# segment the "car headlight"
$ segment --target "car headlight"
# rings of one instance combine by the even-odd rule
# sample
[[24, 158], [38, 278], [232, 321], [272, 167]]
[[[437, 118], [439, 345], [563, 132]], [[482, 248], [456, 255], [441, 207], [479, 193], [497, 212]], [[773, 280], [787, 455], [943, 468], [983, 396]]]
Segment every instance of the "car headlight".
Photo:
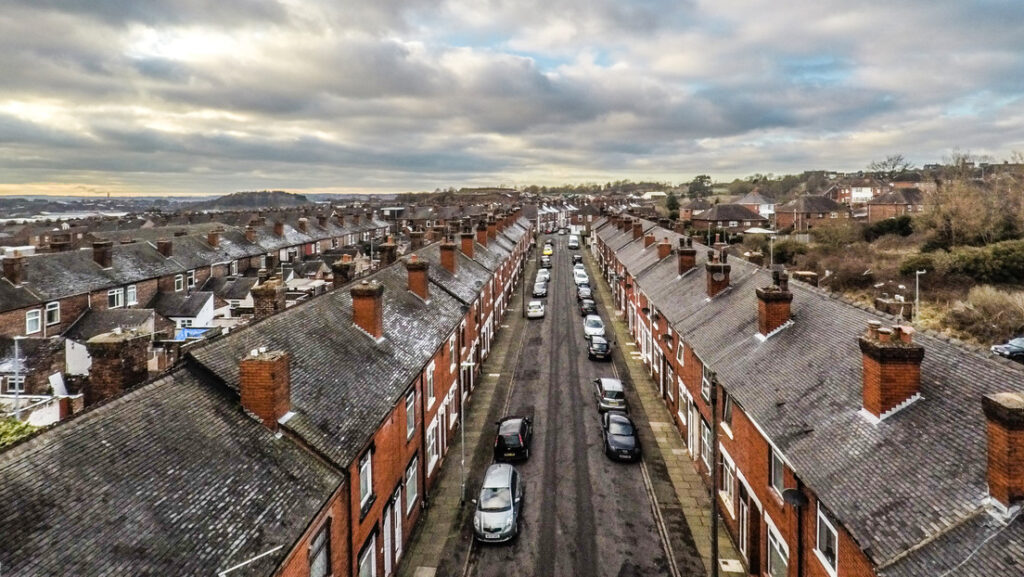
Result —
[[508, 516], [503, 526], [504, 531], [505, 530], [509, 529], [512, 525], [513, 521], [513, 516]]
[[478, 531], [482, 530], [481, 529], [481, 521], [479, 515], [475, 515], [474, 518], [474, 528]]

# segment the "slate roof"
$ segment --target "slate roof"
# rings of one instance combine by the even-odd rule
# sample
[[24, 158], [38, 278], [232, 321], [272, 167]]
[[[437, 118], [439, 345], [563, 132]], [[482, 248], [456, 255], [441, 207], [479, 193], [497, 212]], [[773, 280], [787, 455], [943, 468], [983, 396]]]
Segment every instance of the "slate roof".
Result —
[[2, 558], [4, 577], [50, 575], [212, 575], [278, 546], [282, 548], [234, 575], [271, 575], [344, 478], [285, 438], [280, 438], [248, 416], [224, 390], [207, 384], [199, 373], [182, 369], [63, 423], [0, 454], [0, 534], [4, 535]]
[[801, 213], [821, 213], [840, 212], [848, 210], [846, 206], [833, 200], [827, 196], [809, 195], [804, 195], [780, 205], [776, 205], [776, 213], [794, 212]]
[[439, 287], [432, 287], [429, 305], [407, 290], [408, 282], [405, 267], [398, 262], [367, 278], [384, 284], [383, 307], [384, 339], [378, 343], [352, 323], [352, 297], [348, 289], [336, 290], [236, 331], [192, 352], [193, 357], [236, 390], [238, 386], [238, 362], [253, 349], [264, 346], [271, 350], [285, 350], [291, 354], [291, 397], [294, 416], [284, 425], [343, 468], [352, 462], [433, 355], [461, 321], [467, 308]]
[[693, 221], [766, 221], [766, 219], [759, 214], [740, 204], [717, 204], [710, 208], [693, 217]]
[[[758, 339], [756, 288], [771, 285], [769, 271], [731, 257], [731, 286], [711, 300], [705, 297], [705, 249], [697, 244], [698, 268], [679, 278], [674, 259], [666, 259], [636, 280], [639, 286], [700, 357], [717, 373], [724, 388], [782, 452], [797, 475], [837, 517], [876, 566], [885, 566], [917, 546], [918, 554], [902, 558], [892, 575], [926, 575], [925, 564], [933, 557], [959, 564], [963, 549], [941, 549], [940, 541], [927, 543], [945, 530], [962, 525], [965, 548], [979, 547], [992, 532], [968, 529], [970, 519], [977, 516], [987, 497], [985, 420], [980, 397], [993, 392], [1024, 391], [1024, 369], [932, 334], [916, 334], [915, 341], [925, 346], [920, 400], [876, 425], [862, 416], [862, 358], [857, 341], [871, 319], [895, 325], [895, 317], [849, 304], [822, 290], [791, 281], [793, 324], [763, 342]], [[1019, 544], [1007, 553], [1018, 563], [1024, 563]], [[955, 575], [990, 575], [982, 571], [964, 573], [966, 564]]]
[[[483, 287], [491, 279], [492, 273], [482, 265], [462, 254], [460, 250], [456, 249], [456, 274], [452, 274], [440, 264], [440, 243], [433, 243], [414, 253], [420, 258], [429, 262], [428, 276], [431, 281], [453, 295], [464, 304], [469, 304], [475, 301]], [[437, 289], [433, 285], [430, 289], [432, 294]]]
[[214, 293], [203, 291], [194, 291], [190, 293], [182, 292], [158, 292], [147, 306], [164, 317], [170, 318], [175, 317], [195, 317], [200, 313], [207, 302], [214, 297]]
[[112, 331], [119, 328], [128, 330], [142, 326], [154, 318], [154, 311], [150, 309], [139, 309], [117, 308], [104, 310], [88, 309], [65, 333], [63, 337], [77, 341], [83, 342], [94, 336]]
[[221, 299], [230, 300], [244, 300], [258, 281], [257, 277], [241, 276], [228, 276], [224, 277], [210, 277], [200, 290], [211, 292]]
[[870, 205], [889, 205], [893, 204], [900, 205], [906, 205], [910, 204], [917, 205], [922, 204], [924, 200], [924, 194], [919, 188], [897, 188], [876, 197], [866, 203]]
[[746, 205], [757, 204], [757, 205], [774, 204], [775, 201], [763, 195], [758, 190], [753, 190], [738, 200], [734, 201], [734, 204]]

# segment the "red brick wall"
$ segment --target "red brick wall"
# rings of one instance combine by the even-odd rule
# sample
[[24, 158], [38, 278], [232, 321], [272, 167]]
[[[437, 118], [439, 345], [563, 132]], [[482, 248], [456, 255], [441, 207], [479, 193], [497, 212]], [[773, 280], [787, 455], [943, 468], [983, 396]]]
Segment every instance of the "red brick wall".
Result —
[[349, 547], [349, 535], [351, 524], [347, 500], [349, 492], [348, 483], [340, 486], [321, 513], [312, 521], [305, 533], [286, 558], [278, 575], [282, 577], [309, 577], [309, 549], [313, 539], [329, 518], [330, 521], [330, 574], [334, 577], [347, 577], [352, 574], [348, 562], [350, 554]]
[[1024, 494], [1024, 438], [1024, 431], [1009, 430], [1005, 427], [990, 420], [987, 424], [988, 451], [987, 456], [987, 478], [990, 494], [1005, 505]]
[[279, 351], [272, 351], [256, 357], [247, 357], [241, 360], [239, 367], [239, 376], [241, 403], [244, 408], [258, 416], [266, 427], [276, 430], [278, 420], [290, 410], [290, 358], [287, 352]]
[[[88, 307], [89, 295], [85, 293], [65, 298], [60, 300], [60, 322], [54, 325], [46, 326], [45, 303], [39, 305], [10, 311], [0, 314], [0, 335], [7, 336], [26, 335], [26, 313], [33, 310], [39, 310], [41, 330], [30, 336], [43, 338], [59, 335], [68, 329]], [[104, 292], [104, 305], [106, 296]]]

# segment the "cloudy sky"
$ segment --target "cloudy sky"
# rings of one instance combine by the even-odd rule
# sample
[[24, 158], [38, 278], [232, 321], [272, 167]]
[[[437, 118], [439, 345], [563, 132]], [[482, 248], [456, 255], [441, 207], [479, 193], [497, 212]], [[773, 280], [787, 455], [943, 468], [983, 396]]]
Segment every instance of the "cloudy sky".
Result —
[[813, 169], [855, 170], [897, 152], [919, 165], [965, 150], [1000, 162], [1024, 147], [1024, 2], [1017, 0], [814, 0], [224, 0], [5, 0], [0, 22], [0, 193], [79, 192], [161, 194], [214, 193], [273, 188], [300, 191], [418, 191], [450, 186], [516, 185], [654, 179], [679, 183], [705, 172], [719, 179], [769, 172], [778, 174]]

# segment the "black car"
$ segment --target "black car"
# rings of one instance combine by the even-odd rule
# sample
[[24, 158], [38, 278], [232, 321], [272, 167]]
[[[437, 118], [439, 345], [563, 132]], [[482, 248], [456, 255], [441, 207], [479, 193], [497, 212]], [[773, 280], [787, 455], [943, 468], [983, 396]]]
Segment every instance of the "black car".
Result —
[[498, 428], [494, 448], [494, 460], [499, 461], [524, 460], [529, 458], [533, 427], [531, 419], [527, 417], [512, 416], [503, 418], [496, 423]]
[[572, 264], [582, 263], [583, 261], [583, 256], [580, 254], [573, 254], [571, 258], [572, 258]]
[[606, 455], [614, 460], [635, 461], [641, 459], [641, 446], [634, 423], [625, 413], [618, 411], [608, 411], [602, 415], [602, 432], [604, 439], [604, 446]]
[[1010, 340], [1006, 344], [1000, 345], [995, 345], [991, 347], [991, 351], [996, 354], [1024, 364], [1024, 335]]
[[592, 291], [588, 285], [580, 285], [577, 290], [577, 300], [581, 301], [585, 299], [592, 299]]
[[548, 293], [547, 284], [546, 282], [537, 282], [534, 286], [532, 294], [533, 297], [546, 297]]
[[549, 269], [552, 268], [552, 262], [550, 256], [542, 256], [540, 260], [540, 267]]
[[588, 358], [592, 360], [611, 360], [611, 345], [604, 337], [594, 336], [590, 340], [588, 346]]
[[590, 314], [598, 314], [596, 305], [595, 301], [590, 298], [580, 300], [580, 308], [581, 316], [586, 316]]

